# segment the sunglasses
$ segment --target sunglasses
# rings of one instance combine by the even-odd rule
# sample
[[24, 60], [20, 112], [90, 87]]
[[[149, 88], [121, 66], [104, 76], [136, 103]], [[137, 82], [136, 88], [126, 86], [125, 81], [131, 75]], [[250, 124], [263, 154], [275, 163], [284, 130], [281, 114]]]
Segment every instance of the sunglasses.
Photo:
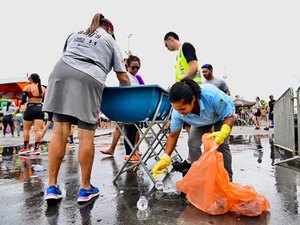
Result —
[[131, 66], [129, 67], [133, 70], [137, 69], [138, 70], [141, 68], [138, 66]]

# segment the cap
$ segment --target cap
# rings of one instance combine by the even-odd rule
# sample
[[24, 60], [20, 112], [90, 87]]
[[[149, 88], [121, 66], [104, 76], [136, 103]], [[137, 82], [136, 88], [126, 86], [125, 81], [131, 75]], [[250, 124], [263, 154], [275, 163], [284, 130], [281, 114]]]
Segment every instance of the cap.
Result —
[[210, 70], [213, 70], [213, 68], [211, 64], [205, 64], [201, 67], [203, 68], [201, 69], [206, 68]]
[[111, 24], [111, 20], [110, 22], [109, 20], [105, 18], [102, 24], [103, 25], [108, 27], [113, 31], [114, 31], [114, 27], [112, 23]]

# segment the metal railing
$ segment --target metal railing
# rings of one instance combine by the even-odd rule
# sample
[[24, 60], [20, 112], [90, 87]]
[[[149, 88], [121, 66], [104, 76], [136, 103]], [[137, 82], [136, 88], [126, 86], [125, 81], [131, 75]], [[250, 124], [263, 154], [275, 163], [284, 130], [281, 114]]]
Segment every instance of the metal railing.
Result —
[[295, 150], [295, 141], [294, 118], [294, 101], [293, 90], [294, 89], [290, 88], [275, 102], [274, 107], [274, 142], [275, 146], [294, 152]]
[[300, 148], [300, 90], [300, 86], [296, 92], [296, 96], [294, 96], [293, 88], [289, 88], [275, 103], [274, 108], [274, 144], [275, 146], [290, 152], [292, 153], [294, 157], [289, 159], [283, 160], [275, 164], [278, 164], [300, 158], [299, 154]]

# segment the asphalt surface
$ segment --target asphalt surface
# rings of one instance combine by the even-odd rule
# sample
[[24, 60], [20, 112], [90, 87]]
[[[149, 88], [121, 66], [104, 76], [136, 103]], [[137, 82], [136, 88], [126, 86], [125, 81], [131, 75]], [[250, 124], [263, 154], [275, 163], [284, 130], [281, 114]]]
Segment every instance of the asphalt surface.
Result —
[[[23, 143], [22, 137], [4, 137], [0, 135], [0, 194], [0, 224], [122, 224], [203, 224], [234, 225], [262, 225], [266, 224], [275, 225], [300, 225], [300, 168], [298, 160], [276, 166], [273, 164], [280, 160], [291, 156], [285, 152], [274, 148], [272, 141], [274, 137], [272, 128], [268, 131], [260, 130], [254, 130], [254, 127], [234, 127], [230, 139], [230, 146], [233, 158], [234, 182], [243, 185], [252, 185], [255, 190], [267, 198], [271, 206], [269, 210], [256, 217], [246, 217], [231, 212], [218, 216], [209, 215], [201, 211], [189, 203], [185, 198], [176, 188], [176, 182], [182, 179], [182, 174], [178, 172], [172, 172], [165, 178], [163, 191], [154, 190], [152, 182], [145, 173], [141, 178], [133, 171], [124, 172], [113, 184], [113, 179], [123, 164], [125, 150], [121, 139], [113, 157], [103, 155], [100, 150], [106, 149], [110, 146], [112, 129], [97, 130], [94, 142], [96, 150], [92, 174], [92, 183], [100, 188], [100, 197], [82, 206], [77, 204], [76, 200], [80, 184], [80, 168], [77, 157], [78, 145], [76, 144], [74, 149], [68, 149], [67, 153], [61, 166], [58, 182], [63, 193], [63, 199], [58, 206], [48, 206], [44, 200], [44, 192], [47, 185], [48, 173], [47, 168], [48, 162], [47, 151], [39, 156], [20, 157], [16, 154]], [[184, 159], [187, 155], [187, 132], [182, 132], [178, 142], [177, 149]], [[141, 194], [148, 198], [148, 208], [144, 211], [138, 210], [136, 204]], [[140, 150], [143, 154], [148, 146], [146, 141], [140, 145]], [[34, 171], [34, 165], [42, 165], [44, 170], [40, 172]], [[155, 160], [148, 160], [147, 168], [152, 168]], [[49, 141], [52, 131], [50, 130], [45, 137], [45, 142]], [[153, 140], [153, 135], [147, 135], [146, 140]], [[34, 140], [33, 134], [30, 140]]]

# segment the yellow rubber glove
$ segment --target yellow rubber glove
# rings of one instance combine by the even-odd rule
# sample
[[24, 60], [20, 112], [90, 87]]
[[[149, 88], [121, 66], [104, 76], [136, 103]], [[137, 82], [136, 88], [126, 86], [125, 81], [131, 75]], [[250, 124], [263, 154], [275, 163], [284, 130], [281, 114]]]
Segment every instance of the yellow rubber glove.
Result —
[[228, 136], [230, 134], [231, 130], [231, 129], [227, 124], [223, 124], [220, 131], [214, 132], [208, 135], [207, 134], [207, 139], [214, 137], [215, 138], [215, 142], [219, 145], [221, 145]]
[[167, 170], [166, 168], [170, 165], [171, 161], [171, 157], [165, 153], [161, 158], [160, 161], [158, 161], [154, 166], [153, 165], [152, 172], [154, 179], [157, 179], [157, 174], [161, 174], [166, 172]]

